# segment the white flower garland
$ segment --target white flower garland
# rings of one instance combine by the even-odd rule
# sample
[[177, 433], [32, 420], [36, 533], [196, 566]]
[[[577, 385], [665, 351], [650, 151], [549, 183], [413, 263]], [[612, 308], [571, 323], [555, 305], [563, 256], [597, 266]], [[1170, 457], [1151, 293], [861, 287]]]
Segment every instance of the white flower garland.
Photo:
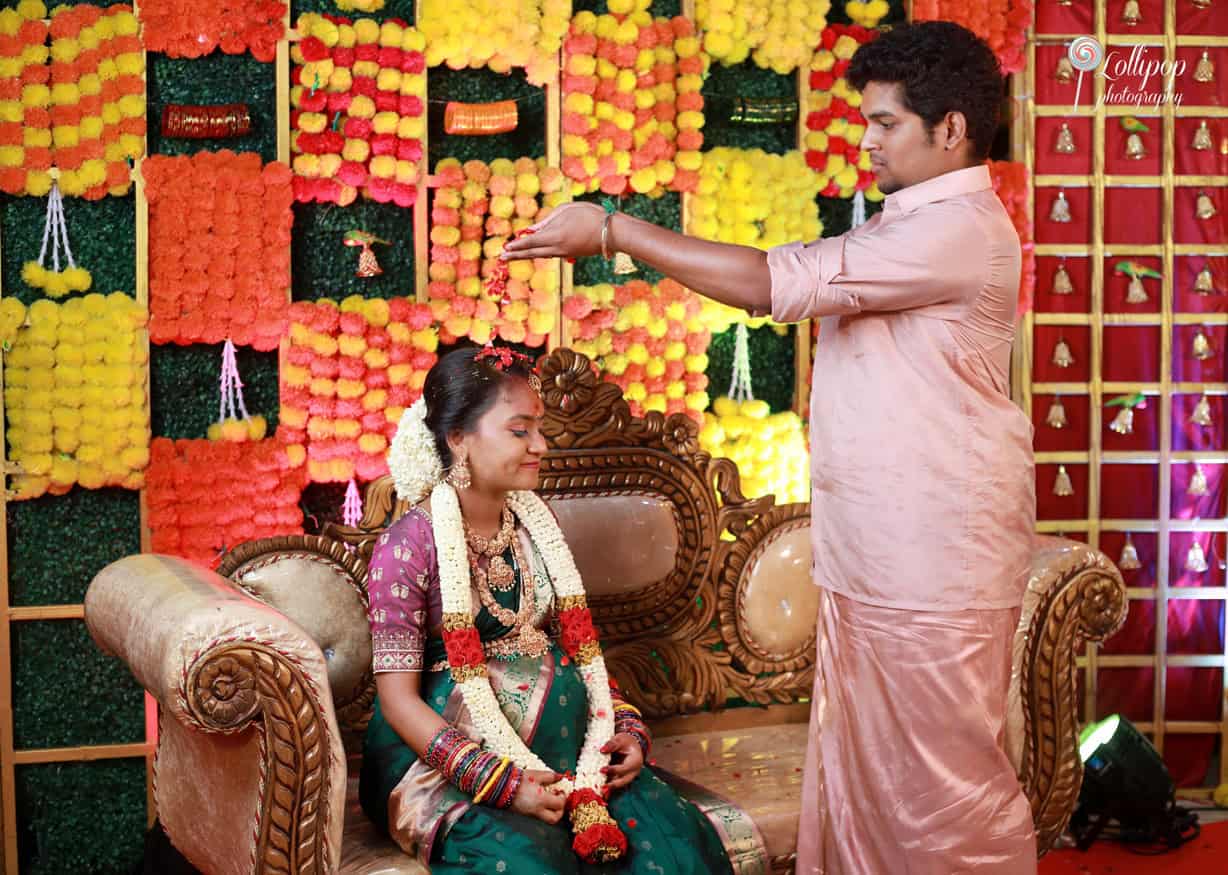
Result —
[[425, 422], [427, 411], [425, 398], [421, 397], [404, 412], [399, 422], [388, 453], [388, 464], [398, 496], [412, 503], [419, 503], [443, 477], [443, 470], [433, 436]]
[[[471, 582], [459, 498], [451, 485], [439, 482], [431, 493], [431, 514], [439, 568], [443, 613], [472, 617]], [[600, 792], [607, 780], [602, 771], [609, 763], [609, 755], [601, 751], [614, 735], [614, 710], [604, 658], [599, 654], [586, 664], [578, 664], [588, 695], [588, 724], [573, 780], [564, 778], [554, 785], [566, 795], [580, 788]], [[525, 527], [544, 560], [557, 599], [584, 595], [583, 585], [572, 554], [553, 515], [537, 494], [520, 490], [509, 495], [510, 508]], [[525, 743], [505, 717], [487, 677], [479, 675], [458, 683], [462, 698], [485, 745], [493, 752], [511, 759], [519, 768], [552, 771]]]

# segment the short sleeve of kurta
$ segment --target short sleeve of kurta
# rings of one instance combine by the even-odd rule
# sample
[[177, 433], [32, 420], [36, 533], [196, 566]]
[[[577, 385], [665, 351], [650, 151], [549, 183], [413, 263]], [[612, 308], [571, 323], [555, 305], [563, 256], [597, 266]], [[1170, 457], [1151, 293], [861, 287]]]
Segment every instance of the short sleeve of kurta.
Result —
[[411, 510], [380, 536], [372, 555], [368, 572], [369, 620], [372, 635], [374, 672], [422, 671], [427, 632], [428, 593], [439, 574], [430, 520], [423, 512]]

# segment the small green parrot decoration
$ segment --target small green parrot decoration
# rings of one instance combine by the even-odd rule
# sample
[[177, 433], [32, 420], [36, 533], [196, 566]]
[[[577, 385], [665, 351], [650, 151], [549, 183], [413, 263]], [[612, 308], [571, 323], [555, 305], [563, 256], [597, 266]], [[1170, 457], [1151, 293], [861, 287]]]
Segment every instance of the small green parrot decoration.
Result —
[[1146, 399], [1143, 393], [1139, 392], [1131, 395], [1124, 395], [1106, 402], [1105, 407], [1120, 407], [1132, 409], [1135, 408], [1146, 408]]
[[1132, 278], [1140, 278], [1145, 277], [1158, 279], [1163, 278], [1161, 274], [1153, 269], [1136, 262], [1123, 260], [1116, 263], [1114, 267], [1115, 273], [1127, 275]]
[[1130, 133], [1136, 133], [1149, 132], [1149, 127], [1137, 118], [1133, 116], [1121, 116], [1120, 123], [1123, 130]]

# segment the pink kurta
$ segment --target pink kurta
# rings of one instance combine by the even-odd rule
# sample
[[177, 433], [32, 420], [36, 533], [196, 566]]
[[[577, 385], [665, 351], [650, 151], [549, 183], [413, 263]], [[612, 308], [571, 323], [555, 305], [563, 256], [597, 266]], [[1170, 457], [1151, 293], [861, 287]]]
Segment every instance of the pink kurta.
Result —
[[1001, 747], [1012, 635], [1028, 574], [1035, 517], [1030, 421], [1009, 399], [1009, 365], [1021, 260], [1017, 234], [991, 187], [988, 169], [980, 166], [941, 175], [888, 196], [882, 212], [846, 235], [771, 250], [772, 316], [781, 322], [821, 318], [811, 404], [812, 535], [815, 582], [826, 589], [819, 618], [819, 649], [798, 854], [798, 875], [941, 875], [976, 870], [1012, 875], [1036, 871], [1030, 810]]

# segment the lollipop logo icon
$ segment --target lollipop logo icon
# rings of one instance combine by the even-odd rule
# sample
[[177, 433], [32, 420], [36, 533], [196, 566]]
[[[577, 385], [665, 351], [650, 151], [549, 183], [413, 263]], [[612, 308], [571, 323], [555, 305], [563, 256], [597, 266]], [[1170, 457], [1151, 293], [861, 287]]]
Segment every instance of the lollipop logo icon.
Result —
[[1067, 55], [1071, 64], [1078, 72], [1078, 77], [1073, 108], [1078, 106], [1084, 72], [1094, 71], [1100, 65], [1104, 58], [1104, 49], [1096, 38], [1089, 36], [1080, 36], [1071, 41], [1067, 50]]

